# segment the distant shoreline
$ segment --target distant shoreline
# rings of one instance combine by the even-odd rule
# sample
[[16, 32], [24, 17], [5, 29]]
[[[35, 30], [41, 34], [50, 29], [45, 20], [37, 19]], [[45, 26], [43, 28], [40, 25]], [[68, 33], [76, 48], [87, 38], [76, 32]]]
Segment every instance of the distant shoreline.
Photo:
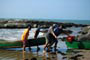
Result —
[[8, 28], [12, 29], [13, 28], [14, 29], [15, 28], [19, 29], [17, 28], [26, 28], [29, 24], [32, 25], [33, 28], [35, 28], [39, 26], [41, 26], [43, 28], [47, 28], [51, 26], [53, 24], [57, 24], [62, 25], [66, 28], [67, 27], [73, 27], [71, 26], [80, 27], [84, 27], [89, 25], [87, 24], [80, 24], [70, 23], [66, 22], [68, 23], [64, 22], [66, 23], [62, 22], [58, 22], [50, 21], [36, 20], [28, 20], [22, 19], [22, 20], [8, 19], [0, 19], [0, 28]]

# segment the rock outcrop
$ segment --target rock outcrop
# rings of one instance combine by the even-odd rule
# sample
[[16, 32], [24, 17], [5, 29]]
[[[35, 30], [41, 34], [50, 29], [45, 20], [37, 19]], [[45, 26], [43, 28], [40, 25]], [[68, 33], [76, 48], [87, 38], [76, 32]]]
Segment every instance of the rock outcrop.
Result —
[[82, 30], [82, 35], [80, 35], [78, 39], [80, 40], [78, 41], [83, 41], [90, 40], [90, 26], [86, 26], [88, 27], [84, 27]]
[[33, 27], [37, 27], [38, 25], [44, 28], [47, 28], [53, 24], [56, 24], [63, 25], [64, 28], [69, 27], [75, 26], [76, 27], [83, 27], [88, 25], [77, 24], [71, 23], [66, 23], [58, 22], [54, 22], [50, 21], [52, 22], [48, 21], [43, 21], [29, 20], [24, 20], [26, 19], [22, 20], [17, 20], [9, 19], [7, 20], [0, 20], [0, 28], [26, 28], [30, 23], [32, 26]]

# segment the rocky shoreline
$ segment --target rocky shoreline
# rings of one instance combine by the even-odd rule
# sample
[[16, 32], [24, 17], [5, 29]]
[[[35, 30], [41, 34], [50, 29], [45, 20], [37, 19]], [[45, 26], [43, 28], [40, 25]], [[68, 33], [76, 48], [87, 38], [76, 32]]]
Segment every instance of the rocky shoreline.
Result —
[[71, 23], [67, 23], [58, 22], [54, 22], [50, 21], [52, 22], [46, 21], [42, 21], [28, 20], [18, 20], [20, 21], [14, 20], [0, 20], [0, 28], [11, 28], [9, 29], [15, 28], [19, 29], [20, 28], [26, 28], [29, 24], [33, 26], [31, 27], [37, 28], [35, 27], [41, 26], [43, 28], [47, 28], [53, 24], [57, 24], [62, 25], [65, 27], [63, 28], [75, 26], [76, 27], [84, 27], [89, 25], [77, 24]]

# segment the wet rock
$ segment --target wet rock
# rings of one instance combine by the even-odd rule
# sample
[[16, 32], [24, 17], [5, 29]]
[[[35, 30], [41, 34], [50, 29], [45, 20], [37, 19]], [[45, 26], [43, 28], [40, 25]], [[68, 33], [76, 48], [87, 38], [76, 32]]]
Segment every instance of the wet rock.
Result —
[[65, 35], [66, 33], [70, 34], [74, 32], [70, 30], [65, 30], [67, 29], [63, 30]]
[[80, 60], [78, 58], [83, 56], [84, 55], [77, 54], [77, 55], [70, 57], [70, 59], [76, 60]]
[[80, 41], [85, 41], [83, 40], [87, 41], [85, 40], [90, 40], [90, 26], [88, 26], [84, 28], [83, 29], [84, 34], [80, 35], [78, 39]]
[[38, 58], [35, 57], [31, 58], [31, 60], [38, 60], [36, 59]]
[[60, 51], [57, 52], [60, 53], [62, 55], [66, 55], [66, 54]]
[[47, 57], [47, 60], [51, 60], [50, 57]]
[[79, 53], [83, 51], [73, 51], [74, 54], [78, 54]]
[[78, 40], [81, 41], [85, 41], [90, 40], [90, 34], [87, 34], [79, 36]]
[[83, 28], [82, 29], [83, 34], [84, 33], [88, 33], [90, 30], [90, 26], [88, 26]]
[[36, 28], [36, 27], [39, 25], [35, 24], [32, 26]]
[[66, 59], [68, 57], [64, 57], [61, 59]]

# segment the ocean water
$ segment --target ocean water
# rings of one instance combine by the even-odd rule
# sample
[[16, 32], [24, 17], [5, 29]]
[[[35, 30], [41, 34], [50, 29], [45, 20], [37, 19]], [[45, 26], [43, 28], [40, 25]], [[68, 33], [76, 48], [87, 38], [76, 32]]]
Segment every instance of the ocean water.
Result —
[[[66, 19], [68, 20], [64, 19], [25, 19], [17, 18], [9, 19], [7, 18], [2, 20], [14, 20], [20, 21], [23, 20], [27, 20], [40, 21], [49, 21], [58, 22], [69, 23], [82, 24], [86, 24], [90, 25], [90, 20], [72, 20]], [[1, 20], [3, 19], [0, 19]]]
[[68, 20], [56, 19], [33, 19], [31, 20], [42, 21], [49, 21], [58, 22], [69, 23], [82, 24], [86, 24], [90, 25], [90, 20]]

